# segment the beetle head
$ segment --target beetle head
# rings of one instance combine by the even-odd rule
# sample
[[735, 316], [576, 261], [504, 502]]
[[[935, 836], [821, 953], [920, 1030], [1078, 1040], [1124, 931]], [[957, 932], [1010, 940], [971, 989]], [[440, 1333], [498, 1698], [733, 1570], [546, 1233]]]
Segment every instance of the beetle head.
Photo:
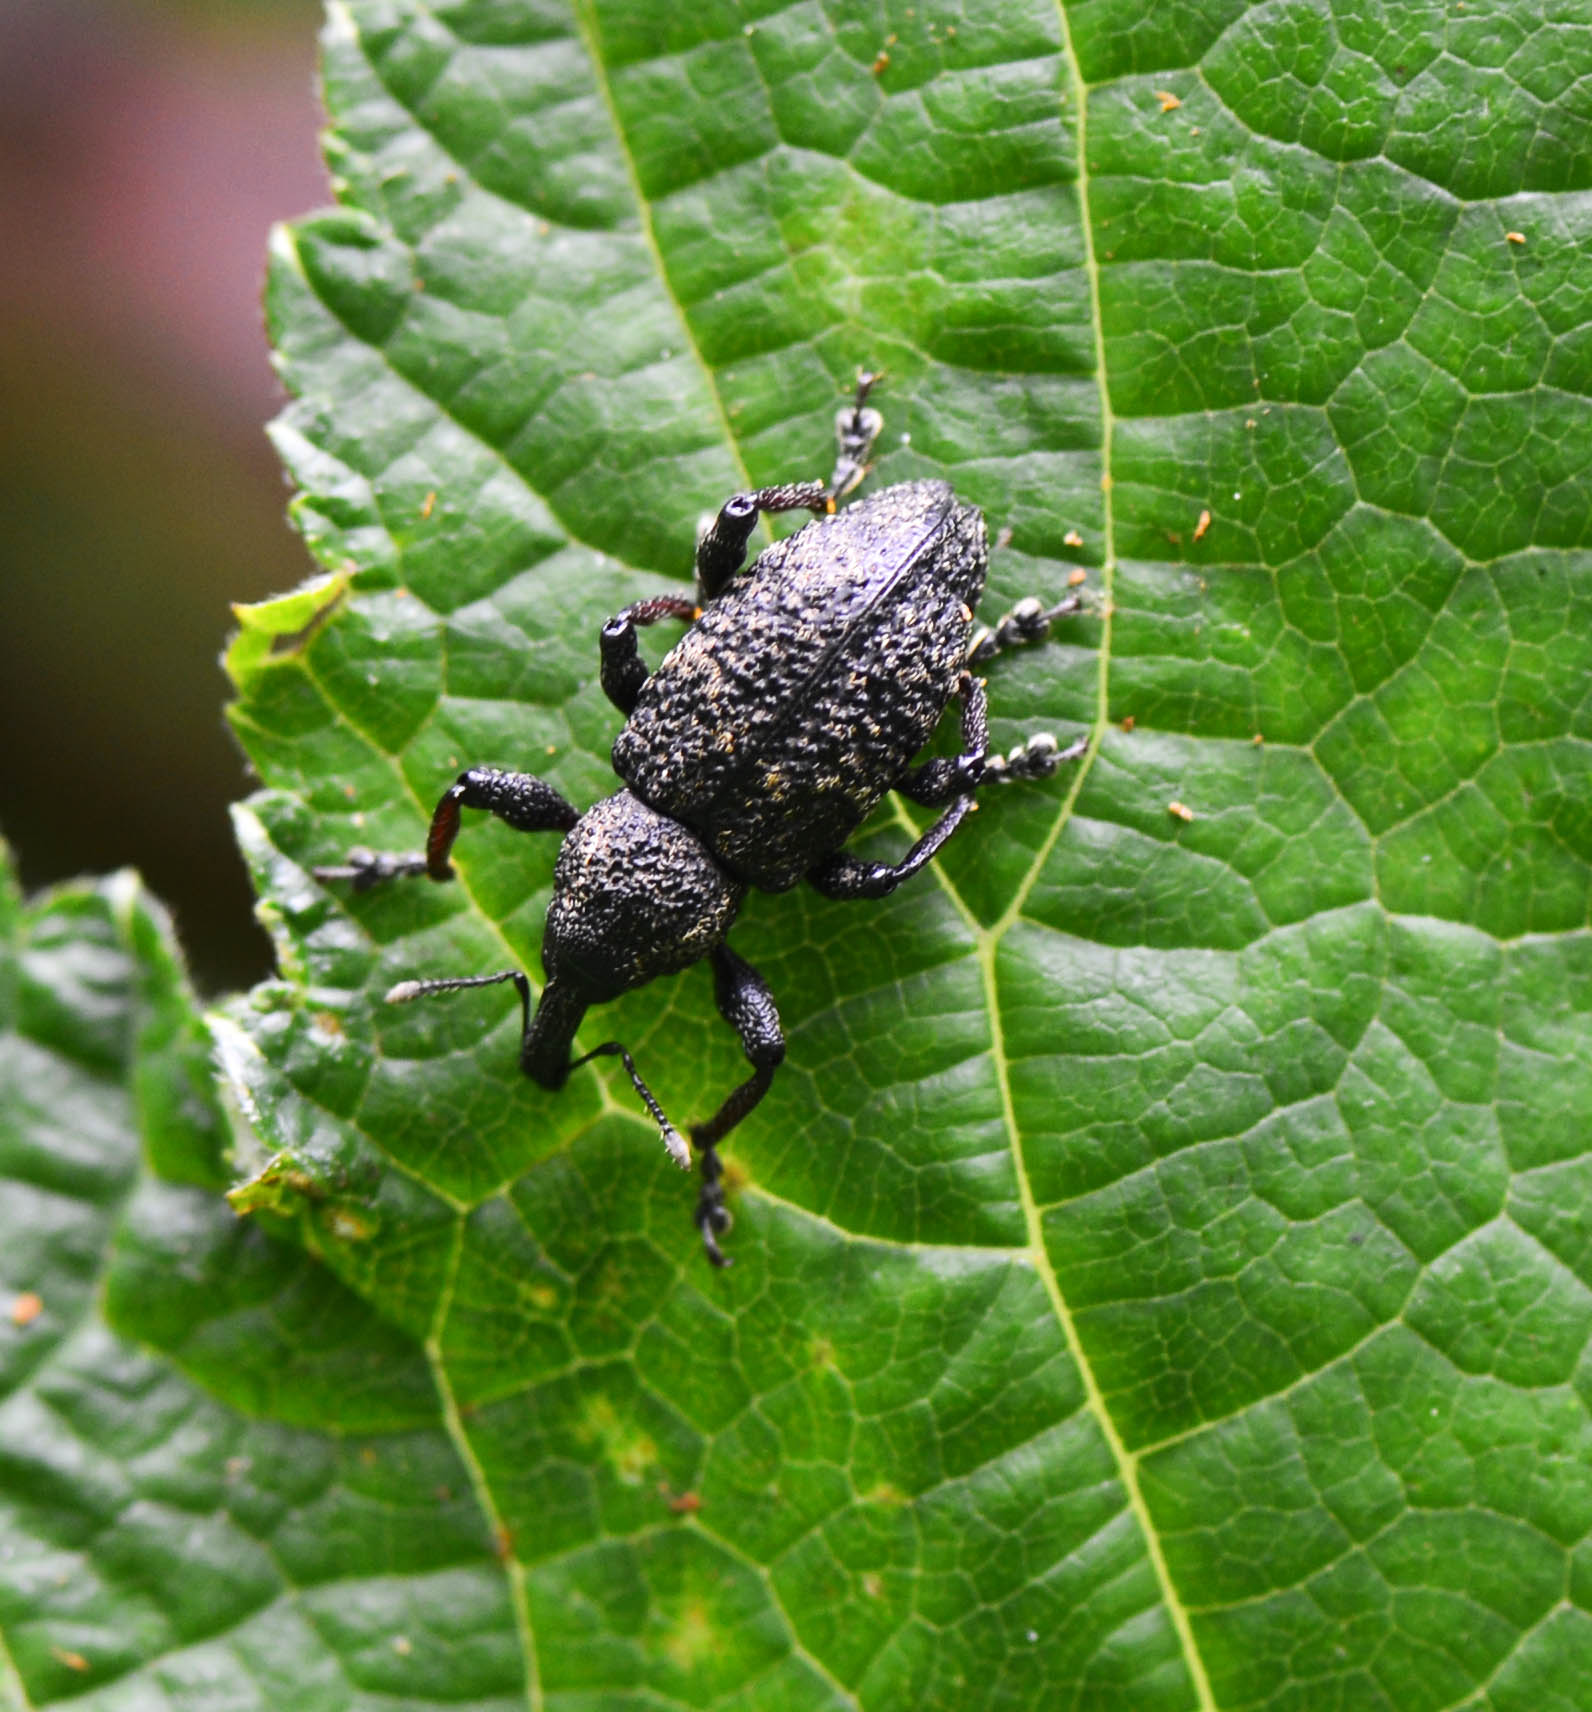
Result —
[[588, 810], [567, 836], [558, 859], [542, 950], [543, 963], [549, 980], [595, 1004], [700, 960], [724, 940], [744, 896], [744, 886], [728, 878], [689, 829], [649, 808], [627, 790], [621, 790]]

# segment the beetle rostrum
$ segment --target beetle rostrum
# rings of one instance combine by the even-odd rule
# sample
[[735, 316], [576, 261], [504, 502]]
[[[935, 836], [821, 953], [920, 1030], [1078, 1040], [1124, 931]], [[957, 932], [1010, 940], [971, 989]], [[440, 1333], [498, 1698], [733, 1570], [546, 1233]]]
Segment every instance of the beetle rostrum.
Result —
[[[536, 1002], [524, 971], [403, 981], [385, 995], [393, 1003], [511, 981], [524, 1013], [520, 1069], [545, 1088], [559, 1089], [572, 1069], [596, 1056], [618, 1056], [676, 1163], [689, 1167], [692, 1153], [617, 1040], [572, 1058], [573, 1040], [588, 1007], [707, 958], [713, 966], [718, 1009], [738, 1035], [753, 1071], [690, 1136], [700, 1156], [701, 1188], [694, 1217], [710, 1261], [729, 1265], [717, 1239], [730, 1228], [717, 1145], [763, 1098], [786, 1051], [777, 1010], [764, 979], [726, 943], [748, 888], [781, 892], [804, 880], [831, 899], [881, 899], [927, 864], [967, 815], [982, 784], [1044, 778], [1085, 751], [1086, 738], [1063, 749], [1050, 733], [1037, 733], [1005, 756], [989, 755], [986, 690], [974, 670], [1010, 647], [1043, 639], [1054, 620], [1082, 610], [1080, 594], [1049, 608], [1029, 597], [991, 628], [972, 630], [989, 560], [983, 516], [941, 480], [904, 481], [840, 509], [837, 503], [863, 481], [882, 418], [866, 401], [876, 377], [865, 373], [837, 420], [838, 456], [830, 481], [786, 484], [731, 496], [696, 545], [694, 599], [662, 595], [632, 604], [600, 629], [600, 684], [627, 721], [613, 745], [612, 764], [624, 787], [582, 814], [540, 778], [484, 766], [466, 769], [438, 802], [422, 856], [351, 851], [343, 864], [314, 870], [319, 880], [350, 880], [355, 891], [405, 875], [447, 882], [463, 808], [485, 810], [519, 831], [563, 833], [541, 952], [546, 981]], [[897, 863], [867, 862], [842, 847], [890, 789], [942, 813]], [[817, 517], [743, 566], [760, 515], [806, 509]], [[639, 651], [637, 629], [665, 620], [685, 621], [686, 634], [650, 675]], [[961, 753], [912, 764], [953, 700], [960, 705]]]

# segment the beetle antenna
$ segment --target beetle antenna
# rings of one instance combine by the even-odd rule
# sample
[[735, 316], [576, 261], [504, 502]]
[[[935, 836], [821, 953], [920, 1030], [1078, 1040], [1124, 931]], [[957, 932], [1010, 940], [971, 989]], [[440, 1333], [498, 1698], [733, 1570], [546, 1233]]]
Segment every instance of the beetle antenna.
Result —
[[384, 996], [384, 1002], [392, 1004], [405, 1003], [435, 994], [496, 985], [506, 982], [514, 983], [520, 1001], [522, 1014], [522, 1038], [529, 1034], [531, 1023], [531, 990], [528, 977], [520, 970], [507, 970], [492, 975], [403, 981], [390, 988]]
[[630, 1054], [619, 1041], [608, 1041], [570, 1062], [569, 1068], [574, 1069], [599, 1056], [618, 1056], [635, 1089], [659, 1128], [662, 1140], [672, 1160], [683, 1169], [690, 1169], [691, 1157], [689, 1145], [671, 1123], [653, 1094], [640, 1075]]
[[439, 993], [495, 985], [511, 981], [515, 983], [524, 1008], [529, 1005], [529, 986], [527, 978], [520, 970], [510, 970], [490, 975], [403, 981], [392, 986], [384, 996], [384, 1002], [394, 1004], [411, 1002], [415, 999]]

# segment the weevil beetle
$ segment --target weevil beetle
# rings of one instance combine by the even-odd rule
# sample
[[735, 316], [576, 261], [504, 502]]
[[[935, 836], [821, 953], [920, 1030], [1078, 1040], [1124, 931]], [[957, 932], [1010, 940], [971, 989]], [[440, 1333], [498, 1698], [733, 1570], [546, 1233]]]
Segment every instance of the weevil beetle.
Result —
[[[402, 981], [385, 995], [390, 1003], [505, 982], [514, 983], [522, 1005], [521, 1071], [549, 1090], [561, 1088], [572, 1069], [599, 1055], [617, 1055], [677, 1164], [689, 1168], [691, 1153], [617, 1040], [572, 1059], [572, 1041], [588, 1007], [706, 958], [713, 964], [718, 1009], [738, 1035], [753, 1072], [692, 1132], [703, 1179], [694, 1217], [710, 1261], [729, 1265], [717, 1239], [730, 1228], [717, 1145], [761, 1101], [786, 1050], [775, 1002], [766, 982], [725, 942], [748, 888], [782, 892], [803, 879], [831, 899], [880, 899], [925, 866], [963, 821], [983, 783], [1047, 777], [1084, 750], [1039, 732], [1003, 757], [989, 755], [985, 685], [972, 671], [1008, 647], [1045, 637], [1053, 620], [1081, 609], [1077, 594], [1048, 609], [1030, 597], [990, 628], [972, 631], [989, 558], [983, 516], [941, 480], [904, 481], [839, 510], [836, 504], [862, 482], [883, 419], [866, 401], [876, 377], [865, 373], [837, 420], [838, 456], [832, 477], [732, 495], [696, 544], [694, 600], [663, 595], [628, 606], [600, 629], [600, 685], [626, 719], [611, 754], [622, 788], [581, 814], [547, 783], [528, 774], [471, 766], [440, 798], [422, 856], [351, 851], [343, 864], [314, 870], [320, 880], [351, 880], [356, 891], [402, 875], [447, 882], [462, 809], [484, 809], [517, 830], [562, 832], [541, 956], [547, 980], [536, 1005], [524, 971]], [[865, 862], [842, 847], [890, 789], [942, 812], [898, 863]], [[803, 509], [817, 518], [742, 566], [759, 515]], [[637, 629], [668, 618], [689, 624], [682, 639], [650, 675], [638, 649]], [[912, 764], [952, 700], [960, 702], [961, 753]]]

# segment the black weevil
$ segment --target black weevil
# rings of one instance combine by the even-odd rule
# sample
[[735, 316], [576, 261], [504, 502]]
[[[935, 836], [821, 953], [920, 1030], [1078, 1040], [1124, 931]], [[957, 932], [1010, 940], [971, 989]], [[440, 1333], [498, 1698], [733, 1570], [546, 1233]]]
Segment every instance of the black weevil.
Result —
[[[970, 631], [988, 567], [984, 517], [941, 480], [902, 482], [837, 512], [836, 503], [862, 482], [883, 419], [866, 401], [876, 377], [865, 373], [837, 420], [839, 455], [831, 480], [771, 487], [730, 497], [695, 548], [696, 599], [663, 596], [636, 602], [600, 629], [601, 687], [627, 719], [611, 753], [624, 787], [583, 814], [532, 775], [472, 766], [440, 799], [422, 856], [350, 852], [345, 865], [314, 870], [321, 880], [351, 880], [356, 891], [403, 874], [447, 881], [462, 808], [485, 809], [517, 830], [563, 832], [541, 954], [547, 980], [533, 1014], [530, 983], [523, 971], [401, 982], [385, 995], [390, 1002], [512, 981], [523, 1005], [521, 1070], [547, 1089], [561, 1088], [572, 1069], [599, 1055], [618, 1055], [676, 1163], [689, 1168], [690, 1152], [617, 1040], [571, 1060], [572, 1040], [588, 1007], [709, 957], [721, 1013], [737, 1033], [754, 1071], [690, 1137], [700, 1151], [702, 1186], [694, 1218], [713, 1264], [729, 1264], [716, 1239], [730, 1228], [716, 1146], [763, 1098], [786, 1047], [768, 985], [725, 941], [749, 886], [782, 892], [803, 879], [831, 899], [880, 899], [922, 868], [958, 828], [982, 783], [1046, 777], [1085, 749], [1040, 732], [1003, 757], [989, 755], [985, 685], [971, 670], [1011, 645], [1043, 638], [1053, 619], [1081, 610], [1077, 595], [1049, 609], [1030, 597], [989, 629]], [[890, 789], [943, 812], [897, 864], [867, 862], [841, 848]], [[802, 509], [820, 515], [741, 570], [758, 515]], [[688, 632], [650, 676], [638, 650], [636, 629], [666, 618], [688, 622]], [[961, 754], [911, 764], [953, 699], [960, 701]]]

